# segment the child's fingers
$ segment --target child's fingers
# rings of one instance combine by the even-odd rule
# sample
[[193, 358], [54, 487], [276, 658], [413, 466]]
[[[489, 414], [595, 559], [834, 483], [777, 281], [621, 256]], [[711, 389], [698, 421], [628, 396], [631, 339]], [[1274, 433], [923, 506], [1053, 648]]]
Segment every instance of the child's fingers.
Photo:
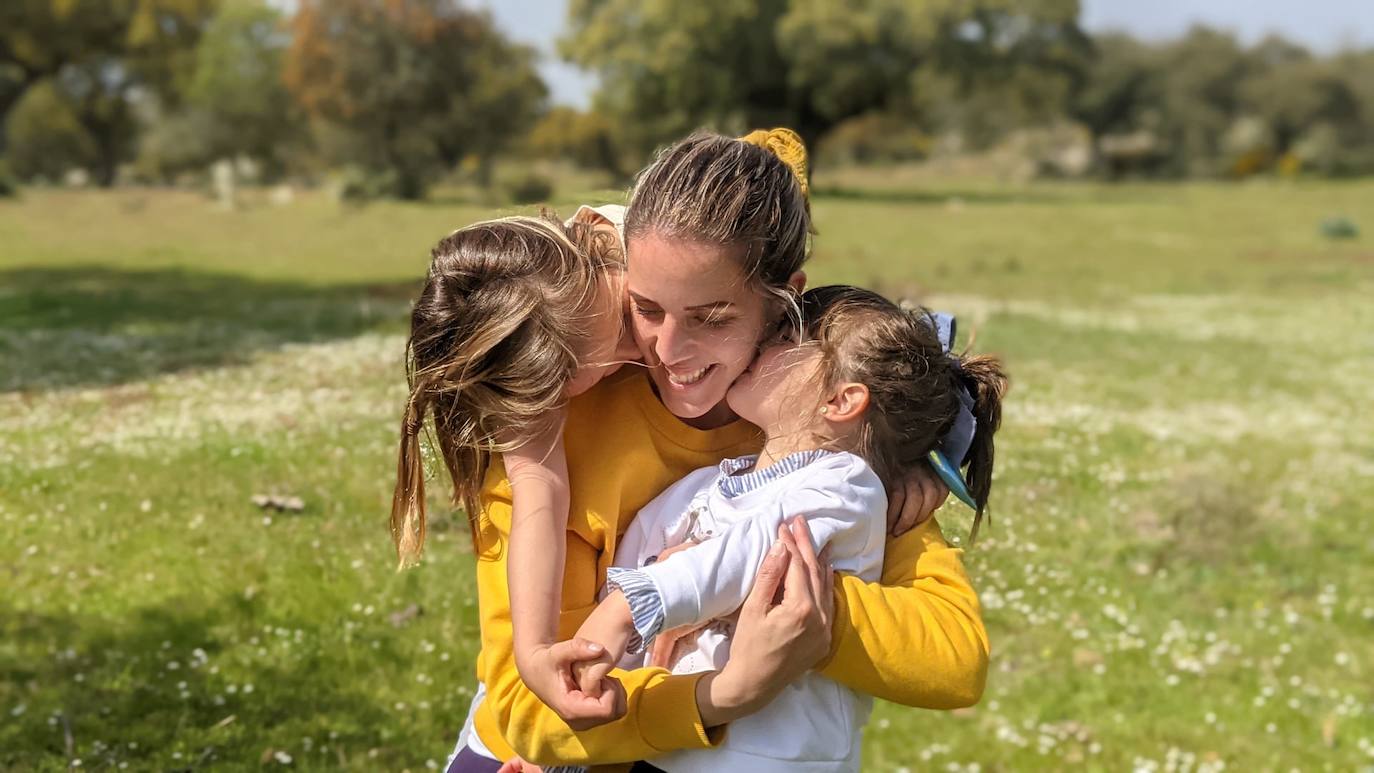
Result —
[[575, 638], [552, 645], [548, 651], [550, 660], [560, 674], [560, 678], [565, 688], [570, 691], [578, 688], [574, 666], [600, 660], [608, 662], [609, 654], [601, 644], [582, 638]]
[[589, 700], [590, 704], [580, 717], [567, 722], [572, 729], [582, 731], [616, 720], [624, 716], [627, 710], [627, 696], [623, 686], [618, 679], [608, 677], [602, 680], [600, 695], [594, 700]]
[[603, 690], [603, 682], [612, 669], [611, 664], [599, 663], [588, 665], [580, 674], [580, 682], [583, 692], [593, 697], [599, 697]]
[[657, 562], [662, 562], [674, 554], [693, 547], [699, 543], [694, 539], [690, 538], [680, 544], [669, 547], [659, 553], [655, 560]]

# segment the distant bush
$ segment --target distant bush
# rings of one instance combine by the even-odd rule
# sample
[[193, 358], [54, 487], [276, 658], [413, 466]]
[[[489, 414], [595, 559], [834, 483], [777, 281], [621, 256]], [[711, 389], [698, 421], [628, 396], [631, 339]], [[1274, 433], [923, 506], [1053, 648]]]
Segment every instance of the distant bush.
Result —
[[184, 175], [202, 175], [216, 158], [216, 151], [211, 140], [212, 135], [218, 130], [209, 114], [203, 111], [187, 111], [169, 115], [151, 125], [140, 138], [138, 153], [134, 161], [134, 174], [136, 179], [142, 182], [160, 183], [172, 181]]
[[394, 170], [374, 171], [355, 166], [351, 166], [344, 169], [337, 180], [335, 192], [339, 202], [359, 204], [378, 199], [395, 198], [399, 196], [401, 186], [398, 174]]
[[18, 183], [10, 171], [8, 163], [5, 159], [0, 159], [0, 198], [8, 198], [16, 196], [19, 191]]
[[842, 122], [829, 132], [819, 144], [818, 156], [824, 163], [841, 164], [861, 164], [921, 160], [929, 155], [932, 145], [932, 139], [911, 122], [881, 113], [869, 113]]
[[552, 197], [554, 190], [553, 182], [545, 175], [535, 172], [526, 172], [506, 182], [504, 188], [510, 200], [516, 204], [533, 204], [546, 202]]
[[621, 145], [616, 136], [616, 124], [607, 117], [596, 111], [583, 112], [569, 107], [556, 107], [551, 110], [530, 129], [526, 142], [529, 152], [535, 157], [554, 160], [569, 160], [583, 168], [605, 171], [615, 178], [623, 177], [626, 164], [621, 155]]
[[51, 180], [61, 180], [69, 169], [90, 167], [97, 162], [99, 155], [96, 140], [80, 122], [71, 105], [50, 81], [45, 81], [28, 90], [6, 117], [7, 157], [13, 174], [26, 181], [41, 177]]

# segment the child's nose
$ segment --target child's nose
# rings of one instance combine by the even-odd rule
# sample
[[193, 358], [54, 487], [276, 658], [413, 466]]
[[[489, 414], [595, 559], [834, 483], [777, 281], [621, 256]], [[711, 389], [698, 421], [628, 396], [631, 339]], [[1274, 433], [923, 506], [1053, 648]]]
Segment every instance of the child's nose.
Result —
[[629, 325], [626, 325], [622, 332], [621, 337], [617, 345], [615, 356], [615, 362], [638, 361], [642, 361], [642, 354], [636, 342], [632, 331]]

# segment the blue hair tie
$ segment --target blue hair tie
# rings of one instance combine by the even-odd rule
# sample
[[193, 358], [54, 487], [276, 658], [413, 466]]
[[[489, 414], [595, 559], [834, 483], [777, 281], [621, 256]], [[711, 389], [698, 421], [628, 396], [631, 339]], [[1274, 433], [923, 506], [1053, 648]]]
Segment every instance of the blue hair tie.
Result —
[[[959, 379], [956, 391], [959, 409], [951, 428], [929, 455], [930, 465], [954, 496], [976, 511], [977, 506], [960, 471], [964, 465], [976, 431], [977, 423], [973, 412], [974, 398], [964, 383]], [[952, 352], [957, 326], [956, 318], [949, 314], [933, 312], [929, 315], [945, 354], [958, 360]]]

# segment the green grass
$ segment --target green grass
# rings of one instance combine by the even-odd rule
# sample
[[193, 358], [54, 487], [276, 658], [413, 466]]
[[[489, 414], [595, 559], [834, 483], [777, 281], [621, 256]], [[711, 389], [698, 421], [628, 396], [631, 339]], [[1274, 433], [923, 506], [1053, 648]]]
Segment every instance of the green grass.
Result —
[[[1368, 502], [1374, 499], [1374, 247], [1365, 239], [1328, 243], [1317, 232], [1322, 217], [1344, 213], [1374, 233], [1374, 183], [1003, 186], [923, 180], [892, 186], [858, 173], [819, 180], [817, 252], [811, 282], [859, 282], [958, 312], [982, 349], [1005, 355], [1016, 382], [1004, 414], [992, 528], [966, 561], [984, 603], [995, 654], [987, 695], [976, 709], [941, 714], [880, 705], [866, 734], [867, 769], [929, 769], [1359, 769], [1374, 766], [1374, 530]], [[442, 762], [466, 713], [477, 635], [470, 557], [462, 517], [440, 516], [425, 565], [397, 575], [385, 527], [403, 385], [400, 361], [407, 305], [438, 237], [493, 210], [462, 201], [343, 209], [316, 195], [224, 213], [191, 193], [30, 191], [0, 206], [0, 769], [178, 769], [279, 767], [419, 770]], [[265, 515], [249, 502], [256, 492], [301, 495], [304, 513]], [[952, 538], [967, 533], [967, 512], [951, 505], [940, 517]]]

